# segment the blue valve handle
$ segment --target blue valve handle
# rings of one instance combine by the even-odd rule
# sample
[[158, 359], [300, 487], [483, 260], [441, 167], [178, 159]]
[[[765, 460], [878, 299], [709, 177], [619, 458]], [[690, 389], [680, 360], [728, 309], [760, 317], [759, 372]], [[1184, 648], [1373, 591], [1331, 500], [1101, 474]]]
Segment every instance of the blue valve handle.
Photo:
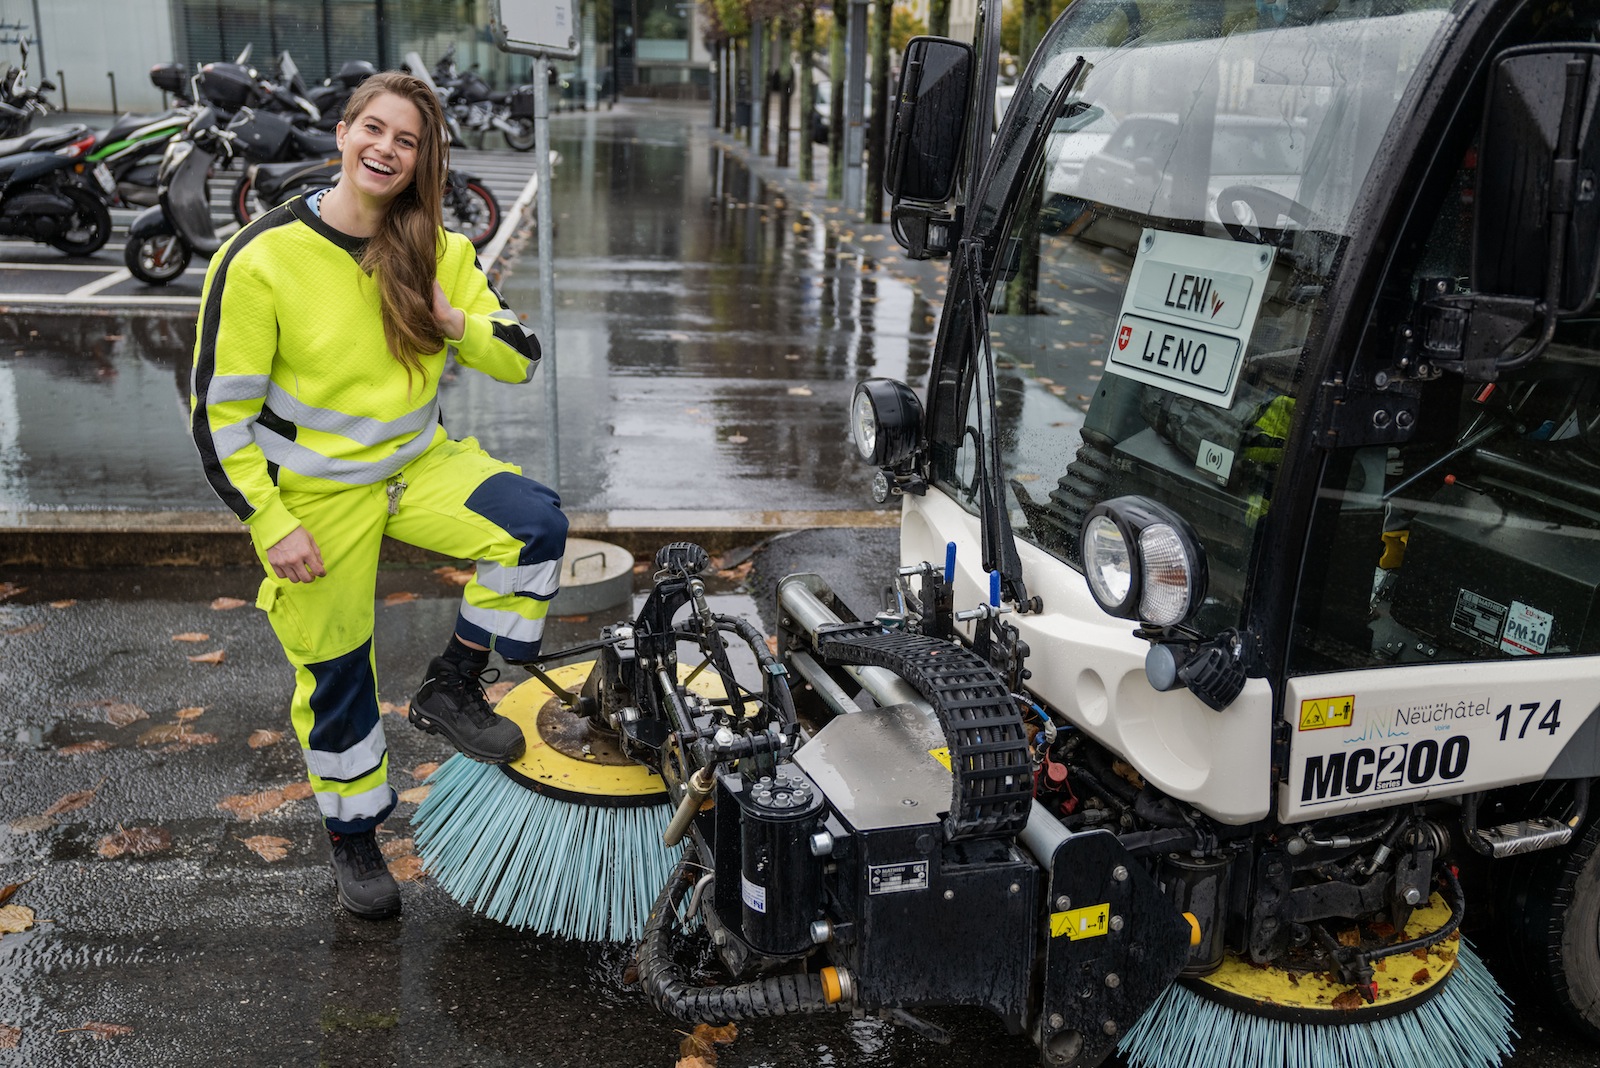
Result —
[[947, 543], [944, 573], [944, 580], [947, 585], [953, 583], [955, 575], [956, 544], [953, 540]]
[[1001, 600], [1001, 574], [997, 571], [989, 572], [990, 584], [989, 604], [994, 607], [999, 607]]

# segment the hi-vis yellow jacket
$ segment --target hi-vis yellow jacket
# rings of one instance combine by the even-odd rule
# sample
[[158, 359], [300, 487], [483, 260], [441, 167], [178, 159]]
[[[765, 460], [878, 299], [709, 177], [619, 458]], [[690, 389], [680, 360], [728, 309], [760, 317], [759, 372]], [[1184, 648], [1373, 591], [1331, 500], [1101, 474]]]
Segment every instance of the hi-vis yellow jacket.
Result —
[[[444, 436], [436, 393], [447, 351], [422, 357], [426, 378], [411, 374], [390, 355], [382, 330], [378, 285], [357, 263], [363, 243], [328, 226], [298, 198], [267, 213], [232, 237], [212, 258], [203, 292], [191, 384], [191, 430], [212, 488], [251, 530], [258, 546], [270, 547], [301, 524], [282, 502], [279, 489], [324, 492], [386, 480]], [[527, 382], [538, 363], [540, 346], [491, 288], [466, 237], [448, 233], [436, 275], [451, 303], [465, 313], [465, 335], [450, 342], [460, 363], [507, 382]]]

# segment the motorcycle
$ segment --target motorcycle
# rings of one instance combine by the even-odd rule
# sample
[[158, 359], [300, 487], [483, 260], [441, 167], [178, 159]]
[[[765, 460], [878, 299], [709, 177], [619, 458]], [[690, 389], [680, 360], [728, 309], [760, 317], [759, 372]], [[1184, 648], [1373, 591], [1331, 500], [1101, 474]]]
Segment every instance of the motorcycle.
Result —
[[342, 118], [345, 106], [354, 90], [369, 77], [377, 73], [376, 67], [366, 60], [351, 60], [344, 63], [332, 78], [325, 80], [322, 85], [311, 88], [306, 95], [321, 113], [321, 117], [315, 124], [318, 128], [331, 131]]
[[26, 82], [28, 46], [25, 40], [21, 42], [21, 64], [0, 76], [0, 138], [10, 138], [25, 133], [32, 125], [37, 116], [46, 114], [53, 106], [41, 94], [57, 88], [47, 79], [42, 81], [36, 90]]
[[87, 158], [90, 164], [102, 164], [109, 170], [115, 184], [114, 199], [124, 205], [150, 206], [156, 204], [156, 178], [167, 143], [190, 123], [199, 110], [184, 89], [184, 68], [176, 63], [153, 66], [150, 73], [152, 84], [175, 95], [179, 101], [176, 106], [158, 114], [146, 115], [124, 114], [109, 128], [100, 133]]
[[[235, 206], [249, 212], [240, 220], [242, 225], [269, 206], [335, 183], [340, 172], [340, 159], [336, 156], [331, 159], [316, 159], [277, 164], [265, 163], [251, 166], [245, 174], [251, 189], [250, 204]], [[462, 233], [480, 250], [487, 245], [500, 226], [501, 209], [493, 193], [476, 177], [451, 168], [447, 173], [442, 206], [444, 224], [447, 229]]]
[[429, 83], [440, 97], [453, 145], [466, 145], [465, 131], [474, 131], [478, 148], [482, 148], [484, 138], [491, 129], [500, 130], [509, 147], [517, 151], [529, 151], [535, 146], [535, 131], [533, 119], [533, 90], [531, 86], [520, 86], [511, 93], [492, 91], [485, 80], [475, 71], [459, 72], [454, 61], [455, 47], [452, 43], [430, 73], [417, 52], [406, 53], [405, 64], [411, 73]]
[[[337, 170], [339, 152], [335, 134], [315, 128], [296, 126], [281, 115], [246, 107], [240, 110], [227, 124], [237, 154], [250, 164], [332, 165]], [[230, 206], [235, 219], [242, 225], [279, 201], [261, 198], [254, 189], [253, 167], [248, 165], [235, 183], [230, 196]]]
[[[111, 234], [111, 220], [105, 199], [115, 187], [103, 166], [86, 167], [84, 160], [95, 139], [94, 133], [80, 124], [36, 130], [0, 143], [0, 212], [0, 234], [18, 236], [49, 245], [69, 255], [84, 256], [100, 250]], [[104, 195], [86, 185], [85, 174], [100, 182]]]
[[138, 214], [130, 225], [124, 252], [125, 265], [133, 276], [150, 285], [164, 285], [181, 276], [196, 252], [208, 257], [220, 247], [224, 238], [218, 235], [211, 214], [207, 181], [214, 164], [231, 160], [235, 151], [235, 138], [218, 124], [218, 110], [209, 106], [201, 110], [181, 136], [168, 143], [157, 181], [159, 204]]

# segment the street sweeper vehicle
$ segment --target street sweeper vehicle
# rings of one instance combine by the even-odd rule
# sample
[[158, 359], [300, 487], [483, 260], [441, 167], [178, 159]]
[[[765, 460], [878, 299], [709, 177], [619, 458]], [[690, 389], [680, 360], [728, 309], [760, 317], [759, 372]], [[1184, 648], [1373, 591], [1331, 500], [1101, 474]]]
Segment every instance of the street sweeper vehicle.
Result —
[[1512, 1045], [1506, 985], [1561, 1010], [1581, 1033], [1600, 1038], [1600, 825], [1589, 809], [1600, 738], [1600, 3], [1390, 0], [1256, 2], [1076, 0], [1042, 40], [996, 133], [990, 126], [999, 10], [986, 4], [976, 44], [915, 39], [905, 53], [887, 174], [895, 231], [913, 257], [949, 256], [949, 286], [925, 396], [881, 378], [857, 387], [849, 427], [882, 495], [901, 498], [900, 565], [877, 602], [847, 606], [817, 574], [780, 581], [776, 655], [751, 623], [712, 611], [697, 546], [666, 546], [641, 611], [579, 651], [590, 662], [542, 668], [500, 706], [529, 734], [528, 755], [504, 770], [452, 759], [417, 817], [420, 852], [451, 894], [505, 921], [571, 937], [638, 937], [641, 984], [654, 1005], [686, 1022], [834, 1011], [883, 1017], [938, 1039], [925, 1008], [979, 1007], [1034, 1040], [1044, 1065], [1096, 1065], [1117, 1051], [1135, 1065], [1473, 1066], [1499, 1064]]

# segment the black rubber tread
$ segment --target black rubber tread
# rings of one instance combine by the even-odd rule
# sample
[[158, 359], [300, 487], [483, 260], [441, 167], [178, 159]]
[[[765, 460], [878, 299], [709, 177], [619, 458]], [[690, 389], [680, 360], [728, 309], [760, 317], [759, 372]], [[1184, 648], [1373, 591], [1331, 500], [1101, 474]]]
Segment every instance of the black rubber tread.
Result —
[[640, 984], [656, 1008], [684, 1023], [719, 1025], [726, 1022], [755, 1018], [842, 1010], [849, 1007], [844, 1001], [830, 1005], [824, 996], [819, 976], [804, 973], [774, 976], [729, 986], [698, 987], [688, 984], [674, 960], [671, 942], [671, 928], [679, 901], [693, 882], [687, 874], [696, 854], [691, 844], [656, 900], [647, 923], [638, 953]]
[[181, 276], [188, 266], [192, 257], [192, 252], [181, 239], [175, 237], [177, 257], [171, 263], [167, 270], [160, 272], [151, 272], [144, 267], [142, 261], [142, 249], [148, 238], [137, 238], [129, 236], [124, 248], [124, 259], [125, 265], [133, 276], [148, 285], [165, 285]]
[[1589, 1039], [1600, 1042], [1600, 820], [1596, 820], [1570, 849], [1519, 857], [1510, 873], [1496, 873], [1503, 889], [1498, 903], [1501, 922], [1509, 924], [1515, 936], [1504, 955], [1510, 969], [1535, 998], [1558, 1007]]
[[93, 193], [74, 184], [64, 184], [58, 192], [73, 203], [76, 213], [92, 227], [89, 237], [81, 241], [74, 241], [61, 237], [50, 239], [47, 244], [69, 255], [82, 256], [93, 254], [105, 245], [112, 232], [112, 222], [108, 207], [103, 200]]
[[502, 132], [508, 146], [516, 151], [522, 152], [531, 151], [536, 145], [536, 133], [532, 119], [522, 119], [512, 118], [507, 121], [519, 127], [519, 134], [515, 137], [508, 133]]
[[1028, 820], [1032, 797], [1032, 764], [1022, 717], [1002, 677], [988, 662], [962, 646], [929, 636], [882, 631], [873, 623], [822, 630], [817, 637], [818, 654], [830, 665], [869, 665], [887, 668], [903, 678], [934, 707], [943, 728], [953, 773], [952, 808], [944, 823], [949, 841], [1016, 835]]

